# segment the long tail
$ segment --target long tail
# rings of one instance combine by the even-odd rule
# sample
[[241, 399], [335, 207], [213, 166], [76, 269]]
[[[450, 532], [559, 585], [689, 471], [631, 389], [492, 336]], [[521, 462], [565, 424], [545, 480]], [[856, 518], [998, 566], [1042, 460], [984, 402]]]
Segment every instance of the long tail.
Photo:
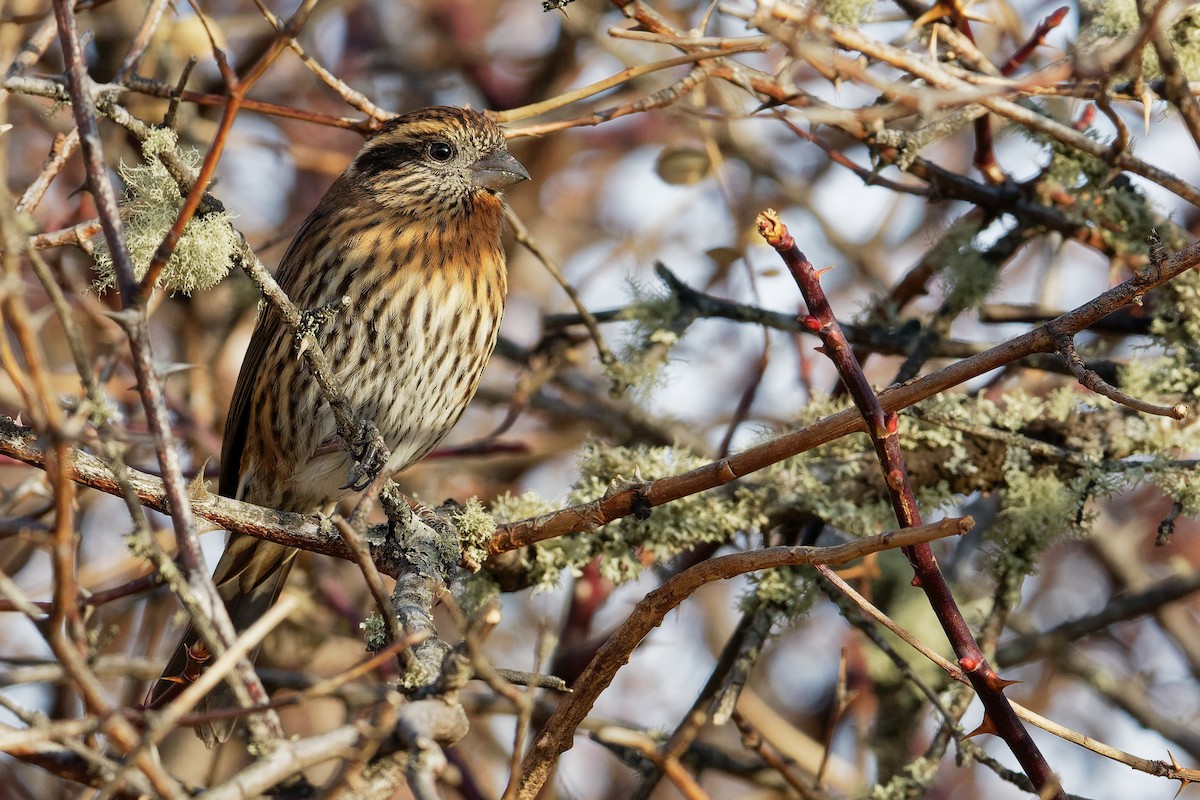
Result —
[[[243, 631], [266, 612], [278, 596], [299, 550], [242, 534], [232, 534], [214, 572], [213, 579], [237, 632]], [[194, 679], [194, 659], [189, 666], [188, 650], [198, 642], [198, 636], [190, 625], [173, 652], [171, 660], [152, 690], [147, 706], [156, 708], [169, 701]], [[233, 718], [203, 725], [197, 730], [200, 736], [210, 748], [228, 739], [237, 723]], [[229, 687], [223, 684], [209, 695], [201, 706], [205, 710], [211, 710], [237, 707]]]

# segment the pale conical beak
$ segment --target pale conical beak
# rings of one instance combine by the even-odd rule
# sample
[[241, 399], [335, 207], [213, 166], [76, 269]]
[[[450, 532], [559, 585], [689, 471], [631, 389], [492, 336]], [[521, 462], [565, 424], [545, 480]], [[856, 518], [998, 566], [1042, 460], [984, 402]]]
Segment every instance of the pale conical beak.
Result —
[[505, 150], [497, 150], [482, 157], [471, 166], [473, 186], [494, 192], [499, 192], [523, 180], [530, 180], [530, 175], [524, 166]]

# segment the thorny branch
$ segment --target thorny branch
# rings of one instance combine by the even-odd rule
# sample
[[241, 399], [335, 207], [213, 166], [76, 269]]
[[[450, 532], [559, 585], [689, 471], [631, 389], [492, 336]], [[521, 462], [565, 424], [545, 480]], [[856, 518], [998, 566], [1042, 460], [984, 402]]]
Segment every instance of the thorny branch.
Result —
[[[876, 452], [897, 520], [905, 528], [923, 525], [901, 446], [896, 412], [885, 412], [847, 341], [819, 280], [820, 274], [799, 249], [793, 237], [772, 210], [761, 213], [757, 221], [760, 234], [779, 253], [800, 288], [810, 313], [803, 321], [821, 337], [824, 354], [832, 360], [863, 421]], [[928, 544], [919, 543], [904, 550], [915, 573], [914, 584], [924, 591], [958, 658], [958, 662], [985, 706], [985, 726], [1004, 740], [1034, 784], [1040, 796], [1066, 800], [1058, 778], [1017, 718], [1002, 689], [1008, 684], [994, 672], [975, 639]]]

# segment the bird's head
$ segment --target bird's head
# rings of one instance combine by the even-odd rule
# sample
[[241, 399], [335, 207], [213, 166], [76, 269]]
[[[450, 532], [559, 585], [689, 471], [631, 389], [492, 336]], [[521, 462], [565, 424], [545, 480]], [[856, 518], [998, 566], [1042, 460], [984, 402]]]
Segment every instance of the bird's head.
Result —
[[469, 214], [481, 204], [499, 207], [498, 193], [530, 176], [524, 167], [508, 152], [503, 132], [496, 124], [479, 112], [455, 107], [431, 107], [404, 114], [390, 121], [366, 143], [344, 176], [370, 192], [375, 199], [397, 212], [418, 217]]

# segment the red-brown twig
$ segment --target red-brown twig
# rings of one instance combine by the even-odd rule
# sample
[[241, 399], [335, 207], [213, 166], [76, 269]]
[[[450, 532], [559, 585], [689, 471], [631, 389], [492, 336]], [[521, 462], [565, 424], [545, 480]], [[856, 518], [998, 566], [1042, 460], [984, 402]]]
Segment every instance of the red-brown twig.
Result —
[[1027, 40], [1000, 68], [1001, 74], [1007, 77], [1015, 73], [1020, 67], [1038, 47], [1044, 45], [1046, 36], [1063, 22], [1070, 10], [1066, 5], [1057, 9], [1041, 21]]
[[[778, 251], [799, 286], [810, 312], [803, 321], [821, 336], [824, 354], [832, 361], [864, 421], [882, 470], [892, 507], [900, 524], [906, 528], [923, 525], [901, 449], [897, 413], [884, 410], [841, 330], [820, 282], [820, 275], [796, 245], [786, 227], [771, 210], [758, 215], [759, 234]], [[1004, 739], [1042, 797], [1067, 800], [1056, 777], [1002, 692], [1008, 682], [1000, 679], [986, 660], [962, 614], [928, 544], [920, 543], [904, 549], [915, 573], [914, 584], [924, 591], [972, 685], [984, 705], [988, 728]]]

